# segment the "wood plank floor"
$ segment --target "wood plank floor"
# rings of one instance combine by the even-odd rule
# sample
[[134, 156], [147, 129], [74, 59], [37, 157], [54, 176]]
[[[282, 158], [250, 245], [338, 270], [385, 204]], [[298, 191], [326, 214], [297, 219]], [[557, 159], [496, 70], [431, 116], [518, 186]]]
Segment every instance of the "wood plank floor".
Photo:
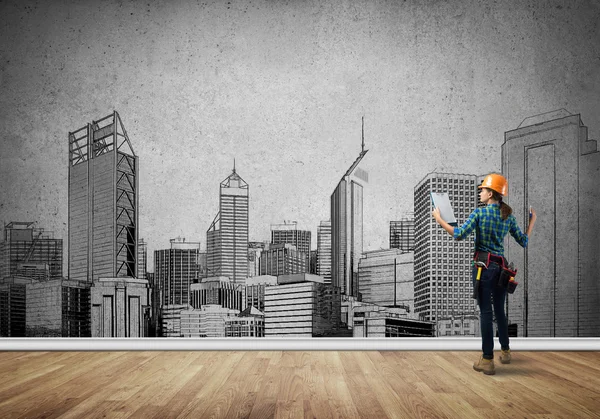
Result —
[[0, 352], [0, 417], [5, 418], [250, 418], [470, 418], [571, 418], [600, 417], [600, 352], [514, 352], [511, 365], [496, 364], [496, 376], [486, 376], [473, 370], [472, 363], [479, 356], [476, 352], [329, 351], [307, 352], [296, 351], [200, 352], [167, 351], [163, 352]]

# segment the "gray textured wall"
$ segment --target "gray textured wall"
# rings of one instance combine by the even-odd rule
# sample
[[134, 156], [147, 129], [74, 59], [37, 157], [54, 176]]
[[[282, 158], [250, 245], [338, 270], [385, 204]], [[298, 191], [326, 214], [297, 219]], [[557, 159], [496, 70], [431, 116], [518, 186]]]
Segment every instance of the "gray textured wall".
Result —
[[0, 221], [33, 220], [67, 241], [67, 133], [117, 109], [140, 159], [140, 236], [148, 241], [148, 252], [169, 246], [168, 239], [180, 235], [205, 245], [206, 231], [218, 208], [219, 182], [229, 174], [235, 157], [239, 174], [250, 184], [250, 240], [268, 240], [270, 223], [297, 219], [300, 228], [315, 230], [320, 220], [329, 218], [329, 196], [360, 150], [361, 116], [365, 114], [365, 141], [369, 152], [363, 163], [371, 178], [364, 194], [365, 251], [388, 246], [388, 221], [398, 219], [413, 206], [413, 188], [430, 170], [479, 174], [499, 170], [503, 132], [516, 128], [525, 117], [560, 108], [581, 114], [594, 139], [600, 130], [600, 7], [597, 1], [560, 1], [446, 2], [262, 1], [98, 2], [69, 0], [61, 2], [0, 1]]

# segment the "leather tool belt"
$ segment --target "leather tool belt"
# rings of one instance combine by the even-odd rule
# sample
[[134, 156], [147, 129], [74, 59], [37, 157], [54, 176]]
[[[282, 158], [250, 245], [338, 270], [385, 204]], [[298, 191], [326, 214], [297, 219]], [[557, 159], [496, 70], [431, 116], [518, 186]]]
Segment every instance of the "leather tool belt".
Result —
[[512, 294], [515, 290], [518, 284], [514, 279], [517, 273], [517, 270], [512, 263], [508, 264], [508, 262], [503, 256], [495, 255], [491, 253], [482, 251], [476, 251], [474, 257], [474, 264], [484, 264], [486, 270], [491, 262], [496, 262], [502, 268], [497, 280], [497, 285], [505, 289]]

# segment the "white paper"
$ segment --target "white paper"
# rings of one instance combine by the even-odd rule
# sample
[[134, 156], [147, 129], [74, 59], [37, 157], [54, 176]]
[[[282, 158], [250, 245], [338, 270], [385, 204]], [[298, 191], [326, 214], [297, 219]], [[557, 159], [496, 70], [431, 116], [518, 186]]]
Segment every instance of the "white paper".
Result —
[[453, 225], [457, 225], [457, 221], [454, 214], [449, 198], [448, 193], [436, 193], [432, 192], [431, 195], [434, 207], [439, 208], [441, 217], [449, 224]]

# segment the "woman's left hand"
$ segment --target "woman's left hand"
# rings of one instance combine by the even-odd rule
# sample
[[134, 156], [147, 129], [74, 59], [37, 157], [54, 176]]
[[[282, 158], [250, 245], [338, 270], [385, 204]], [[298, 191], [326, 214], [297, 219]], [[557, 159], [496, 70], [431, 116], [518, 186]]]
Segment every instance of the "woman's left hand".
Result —
[[432, 212], [432, 214], [435, 220], [439, 223], [439, 219], [441, 218], [440, 210], [439, 208], [435, 208]]

